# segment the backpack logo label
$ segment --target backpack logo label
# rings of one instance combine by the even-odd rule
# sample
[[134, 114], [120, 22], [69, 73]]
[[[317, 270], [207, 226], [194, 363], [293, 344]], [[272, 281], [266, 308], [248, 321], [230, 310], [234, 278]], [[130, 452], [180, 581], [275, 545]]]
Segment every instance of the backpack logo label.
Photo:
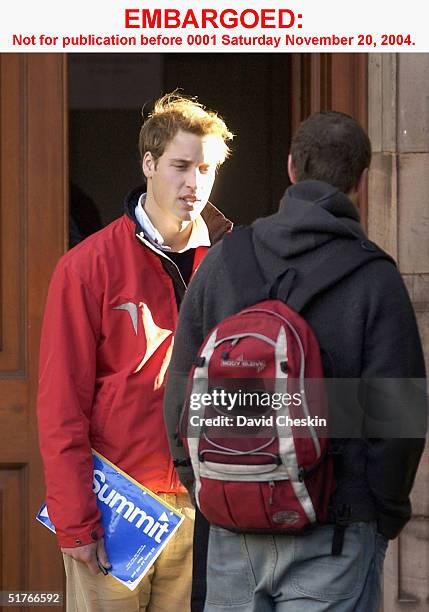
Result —
[[255, 368], [257, 373], [259, 373], [265, 369], [266, 365], [266, 361], [262, 360], [248, 360], [244, 358], [243, 354], [233, 359], [221, 359], [221, 366], [226, 367]]
[[290, 525], [296, 524], [300, 520], [300, 516], [298, 512], [289, 510], [290, 511], [279, 511], [275, 513], [272, 517], [273, 522], [277, 524], [281, 524], [286, 523]]

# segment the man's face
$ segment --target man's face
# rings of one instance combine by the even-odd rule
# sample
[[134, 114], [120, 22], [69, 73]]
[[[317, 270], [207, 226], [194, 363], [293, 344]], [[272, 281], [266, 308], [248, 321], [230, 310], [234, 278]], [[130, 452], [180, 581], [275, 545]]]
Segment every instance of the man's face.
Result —
[[223, 141], [217, 136], [200, 136], [187, 132], [179, 131], [166, 147], [162, 156], [155, 162], [150, 152], [146, 152], [143, 159], [143, 170], [148, 182], [148, 193], [147, 200], [148, 208], [156, 207], [161, 212], [169, 217], [179, 221], [191, 221], [199, 215], [207, 202], [215, 179], [216, 167], [221, 157]]

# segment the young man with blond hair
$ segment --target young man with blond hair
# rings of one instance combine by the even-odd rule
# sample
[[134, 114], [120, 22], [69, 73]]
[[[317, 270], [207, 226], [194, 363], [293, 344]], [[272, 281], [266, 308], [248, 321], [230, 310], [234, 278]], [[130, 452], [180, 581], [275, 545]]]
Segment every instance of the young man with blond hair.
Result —
[[[58, 263], [50, 285], [42, 334], [38, 407], [40, 445], [45, 467], [48, 507], [64, 557], [67, 580], [67, 610], [75, 612], [185, 611], [189, 609], [192, 565], [193, 507], [174, 470], [163, 425], [162, 408], [165, 376], [171, 354], [179, 307], [190, 279], [208, 248], [231, 229], [231, 224], [208, 200], [218, 168], [229, 154], [227, 142], [233, 137], [221, 118], [193, 100], [170, 93], [157, 101], [151, 114], [142, 126], [139, 143], [142, 165], [147, 187], [134, 190], [126, 198], [124, 215], [68, 252]], [[129, 590], [99, 568], [107, 570], [111, 567], [104, 548], [100, 514], [92, 488], [93, 470], [91, 448], [96, 450], [125, 472], [182, 512], [187, 518], [134, 592]]]

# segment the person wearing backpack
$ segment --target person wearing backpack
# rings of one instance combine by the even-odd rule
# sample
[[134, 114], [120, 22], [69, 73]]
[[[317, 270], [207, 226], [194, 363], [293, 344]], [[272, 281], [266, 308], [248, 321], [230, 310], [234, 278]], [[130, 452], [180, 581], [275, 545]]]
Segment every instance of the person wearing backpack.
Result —
[[[369, 138], [357, 121], [341, 112], [317, 112], [301, 124], [292, 142], [288, 165], [291, 182], [276, 214], [256, 220], [249, 229], [235, 231], [209, 252], [190, 285], [181, 310], [164, 400], [164, 415], [177, 473], [210, 523], [205, 612], [321, 611], [368, 612], [379, 610], [381, 571], [389, 539], [396, 538], [411, 516], [410, 493], [424, 445], [427, 412], [424, 359], [415, 317], [405, 286], [392, 259], [368, 239], [360, 223], [357, 202], [372, 158]], [[219, 398], [228, 396], [228, 367], [232, 377], [274, 385], [274, 390], [296, 389], [303, 416], [328, 408], [330, 441], [322, 434], [297, 435], [294, 427], [281, 431], [266, 420], [259, 438], [250, 428], [248, 437], [237, 435], [238, 413], [234, 413], [237, 395], [219, 404]], [[319, 388], [315, 400], [307, 373], [317, 384], [323, 377], [328, 384], [326, 400]], [[294, 409], [289, 405], [273, 416], [293, 416]], [[311, 452], [303, 449], [302, 438], [310, 439]], [[241, 406], [241, 419], [249, 407]]]

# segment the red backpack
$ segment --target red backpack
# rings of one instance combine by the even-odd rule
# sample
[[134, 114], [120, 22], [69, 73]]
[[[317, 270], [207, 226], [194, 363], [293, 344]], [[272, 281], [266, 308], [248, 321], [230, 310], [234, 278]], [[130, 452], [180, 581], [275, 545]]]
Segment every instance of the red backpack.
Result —
[[[189, 377], [187, 397], [181, 417], [179, 432], [189, 455], [195, 476], [195, 497], [200, 510], [209, 522], [230, 530], [260, 533], [297, 532], [316, 523], [326, 523], [330, 498], [335, 486], [332, 457], [329, 450], [327, 402], [323, 382], [324, 376], [318, 341], [310, 326], [299, 313], [313, 298], [368, 261], [387, 256], [370, 242], [352, 239], [341, 261], [325, 262], [305, 278], [305, 286], [294, 286], [295, 270], [288, 269], [271, 290], [260, 289], [265, 285], [253, 248], [251, 228], [242, 228], [224, 238], [222, 247], [225, 262], [233, 286], [242, 288], [239, 300], [247, 306], [222, 321], [209, 333], [200, 349]], [[243, 289], [243, 278], [250, 285]], [[274, 294], [284, 299], [270, 299]]]

